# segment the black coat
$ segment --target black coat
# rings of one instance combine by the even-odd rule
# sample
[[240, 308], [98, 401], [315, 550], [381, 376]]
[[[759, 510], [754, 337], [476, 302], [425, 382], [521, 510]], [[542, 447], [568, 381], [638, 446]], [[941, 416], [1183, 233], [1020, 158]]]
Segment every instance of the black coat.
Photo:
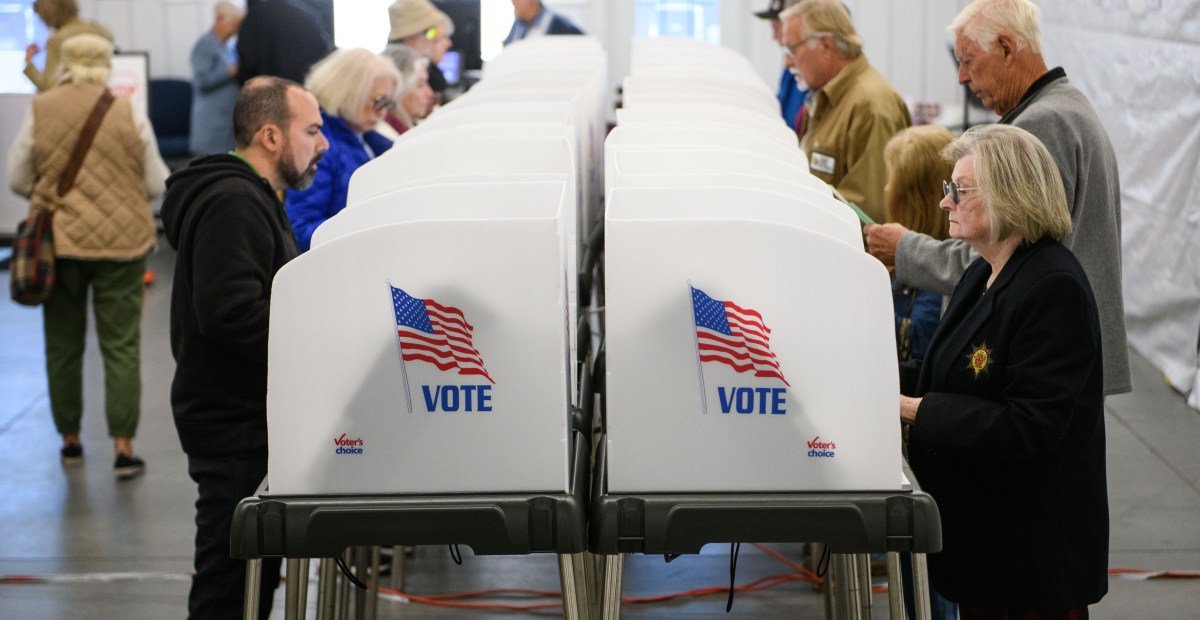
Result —
[[237, 80], [241, 85], [256, 76], [267, 75], [285, 78], [303, 84], [310, 68], [334, 49], [331, 39], [322, 27], [320, 17], [307, 4], [293, 0], [271, 0], [251, 6], [238, 32], [237, 51], [239, 58]]
[[268, 183], [239, 158], [226, 154], [198, 158], [169, 178], [161, 216], [168, 241], [177, 251], [171, 310], [171, 348], [177, 364], [170, 396], [176, 427], [184, 452], [194, 456], [213, 456], [237, 453], [267, 454], [266, 410], [268, 331], [272, 281], [276, 272], [299, 253], [282, 204]]
[[929, 567], [935, 589], [952, 601], [1019, 609], [1068, 609], [1095, 603], [1106, 593], [1109, 525], [1106, 487], [1101, 348], [1098, 312], [1089, 282], [1074, 255], [1060, 243], [1047, 238], [1019, 247], [985, 293], [992, 267], [980, 258], [969, 267], [957, 286], [916, 381], [906, 393], [923, 397], [908, 439], [909, 460], [921, 484], [937, 501], [942, 517], [944, 550], [930, 556]]

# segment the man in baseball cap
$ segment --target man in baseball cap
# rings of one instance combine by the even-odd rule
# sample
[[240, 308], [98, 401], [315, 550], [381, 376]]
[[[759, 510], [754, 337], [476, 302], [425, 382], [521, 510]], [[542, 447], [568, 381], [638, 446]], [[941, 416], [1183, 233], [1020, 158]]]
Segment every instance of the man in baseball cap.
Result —
[[[797, 82], [793, 68], [790, 63], [790, 59], [785, 53], [784, 60], [785, 66], [781, 74], [777, 95], [781, 108], [781, 112], [784, 119], [792, 128], [798, 130], [798, 120], [802, 115], [803, 106], [808, 86]], [[770, 21], [772, 30], [772, 39], [782, 47], [782, 23], [779, 17], [781, 12], [800, 0], [771, 0], [766, 9], [753, 13], [756, 17]]]

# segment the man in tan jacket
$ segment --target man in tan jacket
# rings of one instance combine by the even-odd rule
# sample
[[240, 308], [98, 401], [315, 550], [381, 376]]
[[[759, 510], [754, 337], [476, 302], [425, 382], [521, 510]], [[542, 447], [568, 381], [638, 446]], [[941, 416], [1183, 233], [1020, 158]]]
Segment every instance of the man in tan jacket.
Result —
[[133, 453], [132, 442], [140, 415], [140, 325], [146, 257], [156, 236], [148, 198], [162, 193], [168, 170], [160, 158], [149, 121], [124, 98], [117, 98], [105, 114], [72, 185], [61, 197], [57, 187], [88, 117], [104, 92], [111, 67], [112, 45], [106, 38], [84, 33], [62, 43], [64, 74], [59, 84], [35, 98], [10, 148], [8, 176], [12, 191], [30, 199], [32, 210], [52, 210], [57, 273], [53, 292], [43, 305], [46, 360], [51, 411], [57, 430], [63, 436], [62, 459], [67, 465], [83, 460], [80, 430], [83, 409], [82, 366], [86, 337], [89, 292], [105, 370], [105, 411], [116, 454], [115, 472], [121, 479], [141, 474], [145, 464]]
[[893, 135], [912, 124], [904, 102], [892, 87], [868, 62], [861, 49], [862, 43], [844, 6], [835, 0], [806, 0], [779, 14], [784, 26], [783, 43], [791, 64], [811, 88], [804, 118], [800, 123], [801, 147], [808, 157], [811, 173], [833, 186], [848, 200], [854, 202], [876, 221], [884, 221], [883, 192], [886, 177], [883, 156], [884, 146]]

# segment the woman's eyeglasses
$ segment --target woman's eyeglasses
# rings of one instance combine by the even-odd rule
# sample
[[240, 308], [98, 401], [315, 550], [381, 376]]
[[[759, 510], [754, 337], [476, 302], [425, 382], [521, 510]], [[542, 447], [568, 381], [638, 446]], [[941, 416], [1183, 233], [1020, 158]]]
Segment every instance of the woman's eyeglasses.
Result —
[[391, 97], [387, 95], [382, 95], [373, 100], [373, 110], [376, 112], [392, 111], [397, 105], [395, 100]]
[[960, 202], [960, 193], [976, 191], [980, 188], [976, 187], [961, 187], [956, 183], [943, 181], [943, 196], [951, 196], [952, 202], [957, 206]]

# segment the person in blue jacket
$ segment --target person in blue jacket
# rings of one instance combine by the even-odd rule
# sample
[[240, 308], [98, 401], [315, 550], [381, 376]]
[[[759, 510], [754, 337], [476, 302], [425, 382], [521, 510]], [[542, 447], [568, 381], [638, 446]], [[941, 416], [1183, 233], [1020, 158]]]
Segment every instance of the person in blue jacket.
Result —
[[313, 232], [323, 223], [345, 208], [350, 177], [358, 167], [388, 150], [393, 143], [375, 131], [375, 127], [396, 104], [394, 97], [400, 81], [399, 72], [391, 61], [364, 49], [358, 48], [336, 51], [315, 65], [309, 74], [306, 85], [320, 104], [323, 123], [321, 131], [329, 142], [329, 148], [317, 170], [313, 183], [307, 190], [288, 192], [285, 203], [287, 215], [294, 230], [298, 248], [302, 252], [309, 250]]
[[[781, 74], [777, 94], [777, 98], [780, 104], [782, 117], [788, 125], [799, 133], [801, 128], [799, 124], [807, 92], [806, 86], [798, 82], [791, 66], [785, 66]], [[801, 1], [799, 0], [771, 0], [767, 9], [753, 13], [758, 18], [770, 21], [772, 29], [772, 39], [782, 47], [783, 46], [782, 23], [779, 16], [782, 11]], [[790, 60], [785, 56], [785, 63], [790, 64]]]
[[515, 19], [508, 35], [502, 44], [506, 46], [514, 42], [530, 37], [546, 35], [580, 35], [584, 33], [566, 18], [547, 9], [540, 0], [513, 0]]

